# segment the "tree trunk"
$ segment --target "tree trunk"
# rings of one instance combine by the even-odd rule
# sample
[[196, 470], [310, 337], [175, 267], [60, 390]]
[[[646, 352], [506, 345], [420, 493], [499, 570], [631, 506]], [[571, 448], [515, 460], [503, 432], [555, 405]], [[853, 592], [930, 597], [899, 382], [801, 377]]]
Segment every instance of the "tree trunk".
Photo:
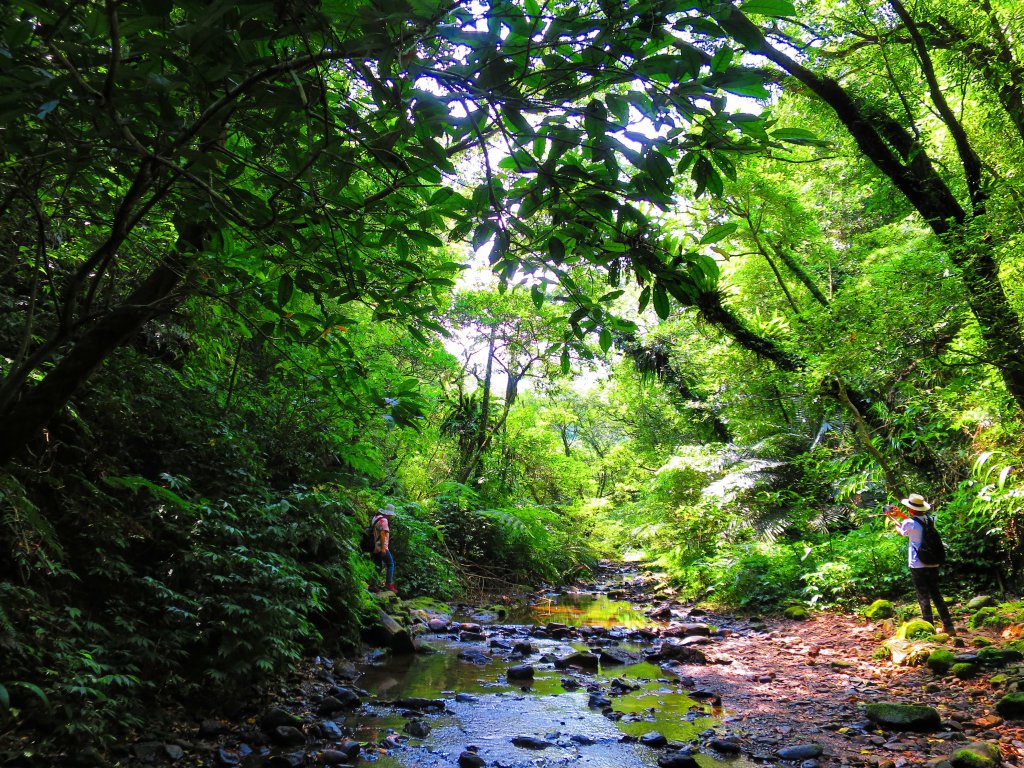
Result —
[[0, 417], [4, 427], [0, 437], [0, 467], [18, 457], [64, 407], [84, 383], [112, 352], [151, 320], [171, 310], [184, 298], [184, 294], [176, 291], [183, 282], [190, 258], [188, 254], [200, 248], [206, 232], [205, 227], [190, 225], [180, 235], [177, 245], [123, 303], [106, 314], [76, 340], [69, 350], [38, 384], [13, 402]]
[[895, 184], [944, 244], [951, 258], [960, 270], [971, 310], [978, 323], [993, 364], [1000, 372], [1008, 392], [1024, 411], [1024, 346], [1019, 318], [1010, 305], [999, 279], [994, 249], [987, 238], [979, 237], [972, 242], [970, 236], [975, 217], [967, 212], [935, 168], [925, 150], [903, 126], [887, 114], [870, 110], [856, 100], [836, 80], [812, 71], [768, 43], [761, 31], [741, 13], [735, 11], [721, 21], [724, 27], [744, 43], [752, 53], [763, 55], [806, 86], [834, 111], [866, 157]]

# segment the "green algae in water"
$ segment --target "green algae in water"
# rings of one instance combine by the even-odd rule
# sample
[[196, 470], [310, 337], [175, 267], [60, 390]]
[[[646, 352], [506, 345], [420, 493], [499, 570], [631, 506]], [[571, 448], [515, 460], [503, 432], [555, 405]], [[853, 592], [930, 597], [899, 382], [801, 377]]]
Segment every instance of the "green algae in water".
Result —
[[573, 626], [582, 626], [619, 627], [630, 629], [656, 624], [630, 602], [610, 599], [605, 595], [585, 594], [568, 594], [529, 607], [524, 611], [517, 611], [506, 620], [512, 623], [523, 623], [544, 624], [553, 622]]
[[689, 741], [696, 738], [703, 731], [721, 724], [720, 720], [709, 715], [707, 707], [666, 684], [655, 681], [647, 684], [637, 691], [618, 697], [612, 697], [613, 709], [626, 715], [637, 715], [641, 718], [631, 721], [624, 719], [617, 722], [618, 728], [625, 734], [638, 737], [650, 731], [658, 731], [671, 741]]

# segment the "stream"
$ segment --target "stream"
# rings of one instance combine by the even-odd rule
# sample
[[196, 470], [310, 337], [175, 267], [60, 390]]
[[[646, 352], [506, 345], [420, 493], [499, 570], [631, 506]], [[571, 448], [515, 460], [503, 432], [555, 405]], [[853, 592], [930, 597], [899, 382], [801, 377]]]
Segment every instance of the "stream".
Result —
[[[484, 611], [467, 616], [434, 617], [434, 626], [444, 630], [419, 635], [432, 652], [402, 656], [384, 656], [358, 666], [357, 687], [368, 696], [361, 708], [343, 722], [348, 733], [364, 746], [361, 757], [387, 767], [495, 765], [501, 768], [536, 768], [547, 765], [611, 766], [718, 766], [722, 759], [701, 751], [700, 745], [714, 741], [728, 715], [714, 705], [718, 698], [689, 691], [685, 677], [672, 673], [672, 662], [653, 663], [647, 660], [659, 623], [625, 597], [640, 579], [627, 571], [582, 591], [550, 594], [535, 604], [501, 617]], [[747, 761], [729, 760], [731, 767]]]

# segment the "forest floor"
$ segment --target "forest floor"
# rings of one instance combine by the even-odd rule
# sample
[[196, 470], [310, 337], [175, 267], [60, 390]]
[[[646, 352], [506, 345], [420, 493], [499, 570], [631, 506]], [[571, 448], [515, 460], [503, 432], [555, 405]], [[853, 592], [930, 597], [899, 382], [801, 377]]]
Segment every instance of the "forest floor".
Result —
[[[803, 621], [746, 617], [705, 611], [677, 602], [651, 578], [620, 567], [606, 569], [604, 582], [546, 594], [519, 614], [466, 606], [448, 615], [388, 597], [384, 604], [391, 612], [407, 611], [421, 629], [417, 642], [430, 652], [401, 656], [370, 650], [356, 663], [317, 657], [280, 689], [275, 701], [232, 720], [206, 720], [175, 736], [134, 745], [119, 765], [234, 766], [251, 767], [377, 764], [381, 767], [540, 768], [569, 765], [590, 768], [708, 768], [870, 766], [938, 765], [972, 741], [997, 745], [1005, 765], [1024, 766], [1024, 721], [999, 718], [993, 707], [1005, 691], [997, 675], [1020, 679], [1021, 665], [987, 670], [970, 680], [936, 675], [923, 666], [901, 667], [875, 653], [895, 631], [891, 622], [870, 623], [861, 616], [820, 612]], [[863, 705], [872, 703], [924, 704], [936, 709], [942, 721], [927, 732], [890, 731], [866, 719]], [[947, 646], [956, 654], [972, 654], [978, 636], [999, 645], [996, 633], [963, 630], [959, 642]]]

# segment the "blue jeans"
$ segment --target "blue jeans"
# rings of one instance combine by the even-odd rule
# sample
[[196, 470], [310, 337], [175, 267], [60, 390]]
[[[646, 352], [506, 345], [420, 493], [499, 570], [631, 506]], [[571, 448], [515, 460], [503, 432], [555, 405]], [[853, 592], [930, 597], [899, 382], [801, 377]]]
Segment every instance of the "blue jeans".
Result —
[[378, 565], [385, 567], [385, 587], [393, 584], [395, 561], [389, 549], [387, 552], [374, 554]]

